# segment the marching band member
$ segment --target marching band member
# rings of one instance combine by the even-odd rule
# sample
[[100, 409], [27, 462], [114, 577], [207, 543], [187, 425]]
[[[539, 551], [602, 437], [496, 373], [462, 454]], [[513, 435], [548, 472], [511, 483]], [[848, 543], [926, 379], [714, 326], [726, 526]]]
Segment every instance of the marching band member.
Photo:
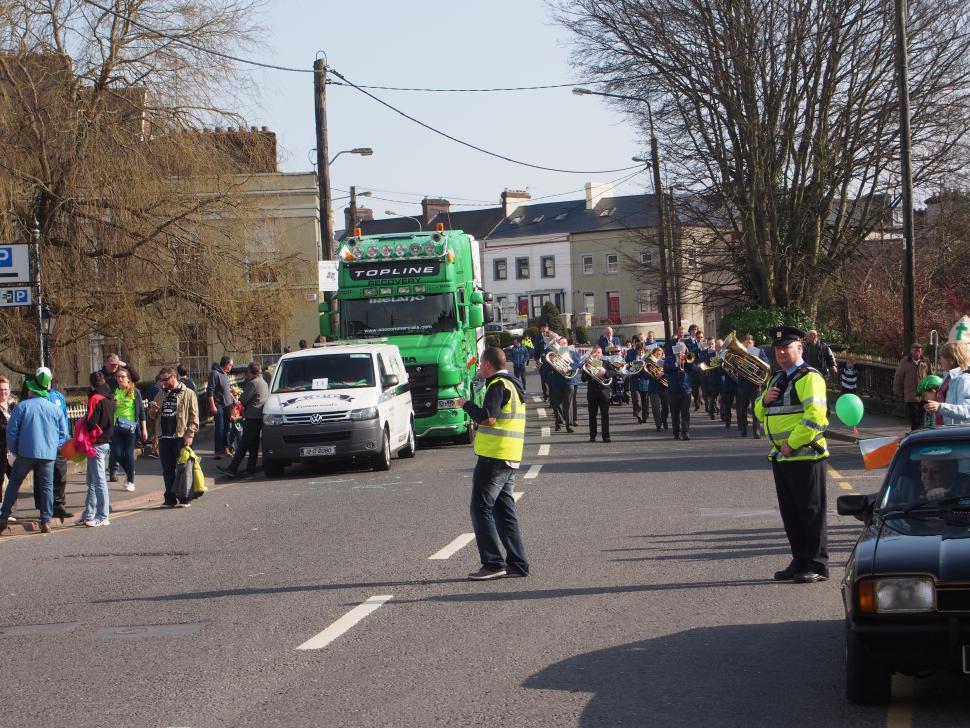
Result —
[[571, 397], [571, 414], [570, 425], [574, 428], [578, 426], [578, 389], [581, 382], [581, 357], [573, 344], [572, 340], [567, 339], [570, 355], [576, 374], [569, 380], [572, 388]]
[[[713, 422], [719, 412], [719, 405], [721, 380], [719, 368], [717, 371], [701, 375], [701, 384], [705, 409]], [[707, 365], [717, 361], [720, 348], [720, 340], [708, 339], [700, 357]]]
[[[759, 392], [755, 390], [753, 385], [742, 377], [737, 384], [737, 418], [738, 428], [742, 437], [747, 437], [748, 421], [748, 412]], [[768, 363], [767, 357], [761, 349], [754, 346], [754, 336], [749, 333], [744, 335], [742, 343], [749, 353], [759, 357], [766, 363]], [[751, 419], [753, 439], [760, 439], [760, 423], [753, 410]]]
[[725, 425], [725, 429], [730, 429], [732, 422], [732, 409], [734, 405], [739, 381], [728, 371], [726, 367], [720, 367], [721, 381], [721, 401], [720, 405], [721, 415], [721, 419]]
[[[688, 328], [687, 333], [687, 337], [683, 340], [687, 347], [687, 353], [695, 356], [695, 364], [699, 359], [701, 352], [699, 343], [699, 339], [702, 335], [700, 328], [695, 324], [691, 324]], [[692, 390], [692, 396], [694, 404], [694, 411], [699, 411], [701, 402], [701, 389], [700, 374], [695, 365], [692, 369], [689, 376]]]
[[[572, 386], [569, 380], [550, 366], [547, 379], [550, 396], [550, 402], [555, 416], [555, 430], [560, 431], [564, 422], [567, 433], [572, 433], [573, 429], [570, 423], [570, 404], [572, 392]], [[564, 336], [558, 340], [558, 345], [564, 350], [567, 346], [567, 340]]]
[[791, 549], [792, 561], [786, 568], [775, 573], [774, 580], [800, 583], [815, 583], [828, 579], [828, 563], [826, 510], [826, 465], [824, 461], [829, 455], [824, 435], [828, 423], [825, 379], [819, 371], [807, 365], [803, 359], [803, 345], [804, 331], [791, 326], [779, 326], [773, 332], [773, 346], [776, 359], [782, 371], [772, 376], [766, 389], [755, 402], [755, 414], [764, 424], [765, 433], [772, 445], [770, 455], [779, 508]]
[[668, 389], [651, 377], [647, 377], [648, 392], [653, 412], [654, 423], [658, 432], [668, 429], [669, 403]]
[[[611, 387], [600, 383], [584, 370], [581, 375], [582, 381], [587, 383], [587, 401], [588, 405], [590, 442], [595, 442], [597, 433], [597, 415], [600, 416], [602, 428], [602, 442], [611, 442], [609, 427], [609, 410], [611, 394]], [[603, 353], [599, 345], [593, 347], [590, 353], [590, 358], [597, 359], [602, 359]], [[608, 373], [605, 366], [600, 373], [604, 375]]]
[[[629, 378], [628, 384], [633, 407], [633, 414], [639, 424], [646, 422], [649, 415], [649, 391], [648, 382], [650, 378], [644, 370]], [[645, 354], [645, 346], [638, 333], [634, 338], [634, 346], [627, 350], [625, 360], [628, 364], [640, 360]]]
[[683, 341], [672, 346], [664, 361], [664, 370], [668, 383], [668, 394], [673, 423], [673, 431], [674, 439], [689, 440], [690, 418], [690, 406], [692, 390], [691, 377], [696, 369], [694, 363], [686, 361], [688, 351]]

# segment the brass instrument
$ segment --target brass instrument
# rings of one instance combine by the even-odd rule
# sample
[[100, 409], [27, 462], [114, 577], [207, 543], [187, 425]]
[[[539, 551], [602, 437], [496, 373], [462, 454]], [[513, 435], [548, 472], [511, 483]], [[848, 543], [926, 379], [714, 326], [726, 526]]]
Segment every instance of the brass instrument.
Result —
[[770, 377], [770, 366], [758, 357], [748, 352], [737, 340], [733, 330], [725, 339], [723, 345], [723, 367], [736, 379], [743, 378], [757, 388], [762, 390]]
[[696, 354], [692, 352], [688, 352], [685, 356], [684, 361], [686, 363], [694, 363], [696, 359]]
[[698, 369], [702, 375], [709, 375], [720, 370], [723, 365], [723, 360], [720, 355], [715, 357], [708, 363], [703, 362], [698, 365]]
[[558, 342], [561, 337], [553, 332], [550, 331], [549, 335], [544, 335], [544, 339], [546, 347], [546, 351], [541, 358], [545, 362], [564, 378], [570, 379], [578, 373], [579, 368], [574, 365], [568, 349], [559, 346]]
[[[664, 355], [662, 349], [658, 347], [646, 353], [640, 360], [630, 364], [630, 369], [633, 373], [638, 373], [641, 371], [646, 371], [647, 375], [659, 383], [662, 387], [666, 388], [669, 383], [664, 373], [663, 364]], [[633, 372], [634, 365], [639, 365], [639, 368]]]
[[613, 377], [605, 374], [601, 375], [599, 372], [600, 369], [605, 369], [606, 359], [593, 358], [589, 354], [581, 361], [581, 368], [588, 376], [603, 386], [611, 386], [613, 382]]

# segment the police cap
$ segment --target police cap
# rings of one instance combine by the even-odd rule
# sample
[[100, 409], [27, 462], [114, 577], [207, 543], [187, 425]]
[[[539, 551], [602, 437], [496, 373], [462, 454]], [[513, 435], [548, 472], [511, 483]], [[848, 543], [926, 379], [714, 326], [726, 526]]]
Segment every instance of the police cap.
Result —
[[784, 325], [773, 328], [769, 333], [769, 337], [771, 340], [772, 346], [777, 347], [785, 346], [794, 341], [802, 341], [806, 335], [806, 332], [796, 327]]

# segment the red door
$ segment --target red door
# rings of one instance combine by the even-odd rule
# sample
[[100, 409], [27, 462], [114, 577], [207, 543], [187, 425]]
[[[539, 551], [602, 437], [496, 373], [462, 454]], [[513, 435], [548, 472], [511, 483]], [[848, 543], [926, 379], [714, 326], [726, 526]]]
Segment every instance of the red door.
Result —
[[529, 313], [528, 302], [528, 297], [519, 297], [518, 302], [518, 314], [527, 317]]
[[607, 316], [611, 323], [620, 323], [620, 298], [618, 293], [607, 293]]

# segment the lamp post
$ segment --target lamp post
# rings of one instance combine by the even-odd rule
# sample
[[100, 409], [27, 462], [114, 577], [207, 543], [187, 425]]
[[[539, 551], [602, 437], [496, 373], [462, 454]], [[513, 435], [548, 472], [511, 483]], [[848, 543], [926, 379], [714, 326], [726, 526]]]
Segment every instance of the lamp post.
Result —
[[903, 310], [904, 346], [909, 347], [916, 341], [915, 275], [913, 196], [910, 102], [908, 80], [907, 3], [903, 0], [895, 0], [896, 67], [899, 92], [899, 119], [900, 153], [903, 215]]
[[40, 243], [40, 225], [35, 215], [32, 221], [30, 232], [34, 263], [34, 274], [33, 281], [35, 288], [35, 296], [34, 305], [38, 337], [38, 358], [40, 366], [45, 366], [45, 338], [43, 316], [42, 283], [41, 276]]
[[43, 344], [44, 355], [42, 356], [41, 363], [48, 366], [53, 367], [53, 359], [52, 350], [50, 344], [50, 339], [57, 318], [54, 312], [46, 306], [43, 306], [41, 312], [41, 340]]
[[416, 217], [404, 215], [391, 210], [385, 210], [385, 214], [390, 216], [406, 218], [414, 220], [417, 224], [419, 233], [423, 231], [423, 226], [420, 220]]
[[643, 98], [604, 92], [596, 92], [583, 88], [572, 88], [573, 95], [594, 95], [615, 98], [643, 103], [647, 106], [650, 138], [651, 156], [650, 161], [634, 156], [633, 161], [645, 164], [652, 167], [653, 189], [655, 197], [657, 213], [657, 236], [661, 273], [661, 295], [664, 302], [660, 306], [664, 329], [665, 340], [669, 341], [671, 336], [670, 313], [670, 292], [668, 282], [668, 267], [666, 251], [667, 247], [662, 182], [661, 180], [658, 144], [654, 129], [651, 106], [648, 100]]
[[343, 154], [353, 154], [361, 156], [369, 156], [373, 155], [373, 149], [368, 147], [361, 147], [348, 150], [343, 150], [334, 155], [329, 161], [329, 164], [333, 164], [338, 157]]

